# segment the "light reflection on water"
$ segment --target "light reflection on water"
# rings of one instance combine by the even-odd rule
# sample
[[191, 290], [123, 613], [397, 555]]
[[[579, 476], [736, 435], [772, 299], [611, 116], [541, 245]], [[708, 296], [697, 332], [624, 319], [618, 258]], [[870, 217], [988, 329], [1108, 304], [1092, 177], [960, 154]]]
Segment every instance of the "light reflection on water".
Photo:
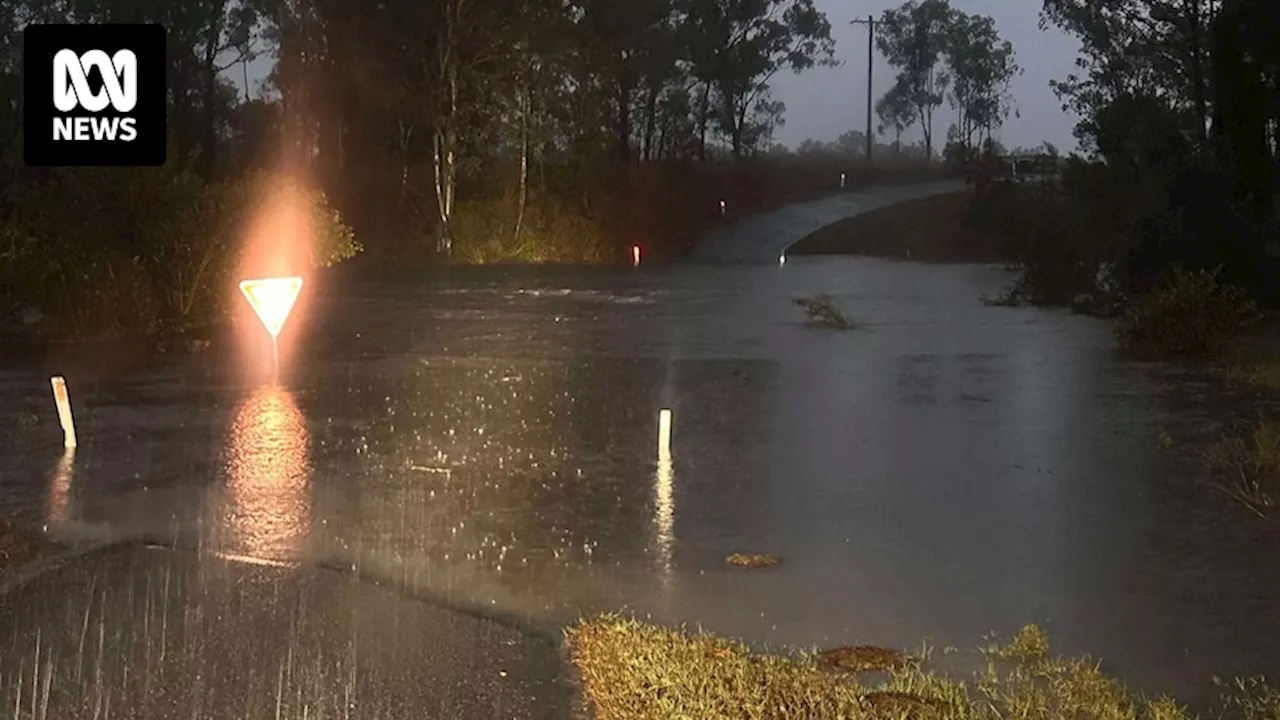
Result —
[[70, 498], [74, 476], [74, 469], [75, 447], [67, 447], [64, 453], [53, 470], [50, 477], [46, 522], [50, 528], [56, 529], [66, 522], [69, 514]]
[[672, 554], [674, 543], [674, 509], [673, 492], [674, 470], [671, 449], [672, 413], [670, 409], [661, 409], [659, 416], [658, 447], [658, 459], [655, 480], [655, 510], [656, 546], [660, 567], [665, 578], [670, 574], [672, 567]]
[[266, 387], [255, 391], [237, 409], [229, 431], [224, 459], [226, 472], [225, 502], [221, 510], [219, 527], [225, 546], [223, 550], [260, 558], [295, 559], [302, 553], [308, 535], [311, 510], [309, 440], [304, 417], [290, 391], [280, 387]]

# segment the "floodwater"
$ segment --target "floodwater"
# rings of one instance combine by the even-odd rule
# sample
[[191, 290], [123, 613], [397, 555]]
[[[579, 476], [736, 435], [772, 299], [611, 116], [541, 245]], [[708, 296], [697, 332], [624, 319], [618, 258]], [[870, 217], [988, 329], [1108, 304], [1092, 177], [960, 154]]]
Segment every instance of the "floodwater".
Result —
[[[547, 629], [599, 611], [626, 610], [666, 623], [691, 623], [762, 644], [820, 646], [854, 643], [972, 648], [991, 630], [1008, 635], [1028, 621], [1042, 624], [1060, 651], [1091, 653], [1136, 688], [1202, 701], [1213, 677], [1280, 672], [1280, 578], [1275, 531], [1202, 484], [1188, 454], [1167, 450], [1213, 436], [1233, 399], [1203, 374], [1120, 359], [1106, 323], [1057, 311], [987, 307], [978, 300], [1009, 281], [1003, 269], [984, 266], [931, 266], [861, 258], [794, 258], [782, 266], [678, 266], [632, 270], [490, 269], [384, 282], [316, 285], [305, 313], [284, 338], [279, 382], [246, 369], [249, 345], [224, 341], [205, 353], [164, 358], [131, 373], [67, 373], [81, 447], [64, 455], [45, 369], [12, 362], [0, 374], [0, 406], [12, 431], [0, 447], [0, 512], [72, 542], [143, 538], [238, 558], [343, 568], [422, 597]], [[851, 333], [808, 328], [791, 297], [831, 293], [861, 325]], [[778, 568], [745, 572], [724, 564], [734, 551], [775, 553], [784, 560]], [[658, 442], [662, 409], [671, 410], [669, 447]]]

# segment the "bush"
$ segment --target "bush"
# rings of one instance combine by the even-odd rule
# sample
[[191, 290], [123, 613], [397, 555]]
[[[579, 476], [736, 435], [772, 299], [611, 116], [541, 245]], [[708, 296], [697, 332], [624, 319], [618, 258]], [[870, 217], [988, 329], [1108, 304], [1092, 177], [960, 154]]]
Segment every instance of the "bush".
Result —
[[1006, 299], [1040, 305], [1071, 305], [1106, 315], [1121, 300], [1127, 288], [1115, 281], [1122, 273], [1132, 243], [1133, 225], [1142, 211], [1132, 192], [1126, 193], [1115, 172], [1098, 164], [1072, 160], [1063, 174], [1061, 188], [994, 183], [976, 191], [964, 221], [968, 227], [991, 238], [999, 255], [1017, 268], [1022, 275]]
[[1214, 357], [1222, 354], [1236, 335], [1251, 322], [1259, 317], [1257, 306], [1245, 290], [1219, 282], [1220, 267], [1213, 270], [1189, 270], [1175, 265], [1153, 291], [1140, 297], [1124, 315], [1116, 331], [1124, 348], [1140, 353], [1180, 358]]
[[156, 169], [70, 169], [54, 171], [16, 196], [14, 218], [0, 226], [0, 285], [6, 288], [4, 310], [10, 314], [35, 309], [44, 317], [44, 333], [78, 339], [174, 331], [213, 320], [224, 309], [225, 289], [237, 267], [243, 233], [267, 186], [280, 190], [307, 212], [313, 240], [306, 263], [321, 268], [354, 256], [362, 247], [321, 194], [263, 174], [207, 185], [196, 176], [172, 165]]
[[454, 223], [454, 256], [463, 263], [480, 264], [507, 262], [538, 263], [601, 263], [610, 260], [610, 252], [599, 225], [590, 218], [570, 207], [548, 203], [528, 204], [521, 222], [519, 238], [514, 234], [519, 207], [513, 198], [500, 200], [460, 202], [455, 208]]

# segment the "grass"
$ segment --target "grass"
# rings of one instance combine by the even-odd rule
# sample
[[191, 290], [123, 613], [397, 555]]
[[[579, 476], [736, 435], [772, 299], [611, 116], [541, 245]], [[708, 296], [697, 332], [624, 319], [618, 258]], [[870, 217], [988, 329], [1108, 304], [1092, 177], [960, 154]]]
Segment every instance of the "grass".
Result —
[[1280, 359], [1271, 359], [1265, 361], [1229, 364], [1224, 367], [1224, 371], [1228, 379], [1256, 387], [1274, 391], [1280, 391]]
[[847, 317], [832, 297], [824, 294], [809, 298], [794, 298], [793, 301], [804, 310], [810, 325], [828, 329], [847, 330], [854, 329], [857, 325]]
[[[1145, 698], [1131, 693], [1090, 659], [1053, 656], [1044, 632], [1030, 625], [1004, 645], [993, 642], [980, 650], [986, 666], [966, 682], [929, 669], [930, 649], [913, 657], [892, 651], [874, 652], [851, 651], [847, 656], [861, 660], [850, 672], [840, 672], [820, 654], [806, 652], [758, 653], [741, 643], [702, 632], [664, 628], [613, 615], [581, 621], [566, 631], [568, 650], [581, 678], [589, 707], [597, 720], [777, 720], [797, 718], [864, 720], [1003, 720], [1009, 717], [1042, 720], [1188, 720], [1193, 716], [1170, 697]], [[1262, 720], [1280, 718], [1280, 694], [1260, 678], [1221, 683], [1223, 705], [1216, 717]], [[874, 670], [889, 679], [872, 683], [863, 674]]]
[[1265, 420], [1256, 425], [1249, 437], [1227, 437], [1212, 445], [1204, 453], [1209, 476], [1209, 484], [1227, 494], [1255, 515], [1266, 519], [1274, 507], [1280, 486], [1280, 422]]

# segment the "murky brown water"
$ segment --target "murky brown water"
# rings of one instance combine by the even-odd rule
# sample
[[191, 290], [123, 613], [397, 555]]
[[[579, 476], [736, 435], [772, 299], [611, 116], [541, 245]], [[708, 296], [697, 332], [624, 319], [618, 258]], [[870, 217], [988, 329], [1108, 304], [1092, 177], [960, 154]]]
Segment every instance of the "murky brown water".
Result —
[[[857, 642], [972, 647], [987, 633], [1041, 622], [1064, 651], [1092, 653], [1137, 687], [1196, 698], [1213, 676], [1280, 672], [1280, 566], [1273, 560], [1278, 534], [1197, 481], [1198, 467], [1160, 445], [1163, 430], [1181, 446], [1213, 436], [1224, 416], [1249, 412], [1202, 374], [1118, 358], [1106, 323], [1059, 312], [985, 307], [977, 299], [1008, 280], [996, 267], [914, 265], [865, 259], [795, 259], [780, 267], [678, 267], [637, 271], [496, 270], [318, 292], [301, 335], [286, 338], [286, 370], [279, 386], [248, 373], [235, 345], [159, 364], [144, 372], [101, 379], [69, 377], [82, 446], [65, 458], [44, 374], [14, 366], [0, 374], [0, 405], [12, 418], [37, 413], [38, 425], [17, 428], [0, 450], [0, 502], [4, 512], [68, 539], [159, 538], [242, 556], [349, 566], [461, 605], [483, 607], [546, 627], [594, 611], [624, 609], [768, 643], [823, 645]], [[847, 334], [807, 328], [789, 297], [833, 293], [862, 327]], [[778, 553], [781, 567], [753, 572], [728, 568], [723, 558], [734, 550]], [[659, 449], [659, 413], [671, 409], [670, 453]]]

